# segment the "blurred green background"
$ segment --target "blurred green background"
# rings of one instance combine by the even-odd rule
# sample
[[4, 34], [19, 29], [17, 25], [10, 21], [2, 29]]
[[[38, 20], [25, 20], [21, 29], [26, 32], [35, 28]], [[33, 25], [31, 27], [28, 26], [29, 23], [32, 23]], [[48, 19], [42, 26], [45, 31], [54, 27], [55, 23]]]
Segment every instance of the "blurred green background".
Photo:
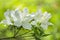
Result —
[[[0, 21], [4, 19], [4, 12], [8, 9], [15, 9], [19, 7], [20, 7], [21, 11], [24, 7], [29, 7], [27, 8], [31, 11], [29, 12], [36, 12], [37, 9], [41, 9], [44, 13], [46, 11], [52, 14], [52, 18], [50, 20], [54, 25], [53, 26], [49, 26], [47, 30], [44, 32], [48, 33], [52, 33], [52, 35], [42, 38], [42, 40], [60, 40], [60, 0], [0, 0]], [[0, 36], [1, 38], [4, 34], [3, 35], [1, 31], [6, 29], [6, 26], [2, 24], [0, 24]], [[6, 35], [4, 36], [11, 36], [12, 35], [11, 31], [10, 34], [8, 30], [6, 34], [5, 32]], [[2, 35], [1, 36], [1, 34], [2, 34]]]

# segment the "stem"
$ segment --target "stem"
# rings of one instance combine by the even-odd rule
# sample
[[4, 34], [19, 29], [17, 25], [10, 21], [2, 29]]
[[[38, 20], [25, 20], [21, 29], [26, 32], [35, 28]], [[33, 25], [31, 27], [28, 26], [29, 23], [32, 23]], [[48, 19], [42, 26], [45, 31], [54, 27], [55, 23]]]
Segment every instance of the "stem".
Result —
[[22, 26], [19, 28], [18, 29], [18, 30], [14, 35], [15, 38], [16, 36], [19, 32], [21, 30]]
[[34, 34], [33, 35], [35, 39], [36, 40], [41, 40], [41, 37], [44, 33], [45, 32], [41, 29], [43, 28], [38, 27], [40, 28], [36, 27], [33, 27]]
[[16, 37], [25, 35], [26, 34], [32, 32], [30, 31], [29, 31], [25, 33], [17, 36]]
[[0, 38], [0, 40], [6, 39], [15, 38], [13, 37], [9, 37], [5, 38]]
[[[8, 39], [15, 38], [19, 36], [22, 36], [20, 35], [17, 36], [17, 35], [19, 32], [21, 30], [22, 26], [20, 28], [19, 27], [17, 32], [15, 31], [14, 32], [14, 36], [13, 37], [1, 38], [0, 39], [1, 40]], [[22, 35], [23, 35], [31, 32], [32, 31], [29, 31], [23, 34]], [[15, 30], [15, 28], [13, 29]]]
[[18, 31], [15, 33], [15, 30], [14, 32], [15, 34], [14, 35], [13, 37], [1, 38], [0, 39], [1, 40], [7, 39], [16, 38], [16, 36], [19, 32], [22, 27], [18, 28]]

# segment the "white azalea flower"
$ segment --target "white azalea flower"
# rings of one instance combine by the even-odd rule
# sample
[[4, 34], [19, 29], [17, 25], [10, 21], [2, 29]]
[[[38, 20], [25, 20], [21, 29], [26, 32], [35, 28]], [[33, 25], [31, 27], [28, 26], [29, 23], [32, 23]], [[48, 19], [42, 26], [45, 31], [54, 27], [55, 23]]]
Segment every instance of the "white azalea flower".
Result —
[[8, 25], [12, 25], [12, 23], [10, 19], [10, 11], [8, 9], [4, 14], [4, 15], [6, 19], [6, 20], [1, 21], [1, 23], [7, 24]]
[[48, 22], [51, 17], [51, 14], [46, 12], [43, 14], [42, 13], [41, 9], [40, 11], [39, 9], [35, 15], [33, 15], [34, 19], [35, 20], [30, 23], [33, 25], [37, 25], [37, 22], [40, 22], [41, 25], [40, 25], [43, 29], [47, 29], [48, 27], [48, 25], [54, 25], [52, 23]]
[[43, 15], [41, 10], [39, 10], [35, 13], [31, 14], [31, 16], [34, 20], [32, 23], [36, 22], [36, 25], [38, 21], [39, 23], [42, 16]]
[[52, 25], [52, 23], [48, 22], [51, 17], [51, 14], [46, 12], [43, 14], [41, 10], [38, 10], [35, 14], [34, 11], [31, 15], [29, 12], [28, 8], [24, 8], [23, 11], [19, 10], [19, 8], [18, 8], [14, 10], [9, 11], [11, 10], [7, 10], [4, 14], [4, 15], [6, 19], [6, 20], [1, 21], [1, 23], [3, 23], [9, 25], [14, 25], [18, 27], [21, 27], [22, 25], [23, 28], [31, 30], [32, 25], [35, 25], [36, 26], [38, 22], [42, 25], [40, 25], [43, 29], [47, 29], [48, 25]]
[[[15, 15], [17, 19], [18, 20], [14, 22], [14, 26], [15, 25], [18, 27], [22, 26], [23, 28], [27, 29], [31, 29], [32, 26], [31, 25], [28, 20], [30, 18], [27, 18], [25, 14], [23, 13], [25, 12], [21, 13], [23, 12], [17, 13], [19, 12], [18, 10], [15, 14]], [[18, 17], [20, 18], [17, 18]], [[20, 20], [19, 21], [19, 19], [20, 19]]]
[[46, 12], [45, 12], [41, 18], [40, 23], [41, 23], [41, 27], [44, 29], [47, 29], [48, 27], [48, 25], [52, 25], [52, 23], [48, 22], [51, 17], [51, 14], [50, 14]]
[[41, 10], [36, 11], [38, 12], [32, 14], [31, 17], [35, 20], [31, 22], [31, 24], [36, 26], [38, 22], [40, 22], [42, 15], [43, 15]]

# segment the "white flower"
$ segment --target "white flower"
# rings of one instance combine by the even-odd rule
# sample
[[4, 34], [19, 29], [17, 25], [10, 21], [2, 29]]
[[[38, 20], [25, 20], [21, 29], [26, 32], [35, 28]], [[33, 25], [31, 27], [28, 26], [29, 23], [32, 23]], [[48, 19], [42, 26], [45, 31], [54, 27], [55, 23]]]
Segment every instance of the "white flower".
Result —
[[6, 19], [6, 20], [1, 21], [1, 23], [7, 24], [8, 25], [12, 25], [12, 23], [10, 19], [10, 11], [8, 9], [4, 14], [4, 15]]
[[[18, 27], [22, 26], [23, 28], [27, 29], [31, 29], [32, 26], [31, 25], [29, 22], [29, 19], [27, 15], [29, 14], [26, 15], [25, 11], [21, 12], [17, 11], [14, 12], [16, 12], [15, 15], [17, 19], [18, 20], [14, 22], [14, 26], [15, 25]], [[25, 10], [25, 9], [24, 8], [24, 10]], [[18, 14], [18, 12], [19, 12], [19, 13]]]
[[31, 16], [34, 20], [31, 22], [31, 24], [36, 26], [38, 22], [40, 22], [42, 15], [43, 15], [41, 10], [39, 10], [35, 13], [32, 13]]
[[31, 22], [31, 24], [36, 26], [38, 22], [40, 22], [40, 26], [44, 29], [47, 29], [48, 27], [48, 25], [54, 25], [52, 23], [48, 22], [51, 17], [51, 14], [46, 12], [43, 14], [41, 10], [38, 10], [35, 15], [34, 13], [32, 16], [34, 17], [34, 21]]
[[41, 18], [40, 23], [41, 23], [41, 27], [44, 29], [47, 29], [48, 27], [48, 25], [52, 25], [52, 23], [48, 22], [51, 17], [51, 14], [46, 12], [45, 12]]
[[40, 25], [43, 29], [47, 29], [48, 25], [52, 25], [53, 24], [49, 22], [50, 17], [51, 19], [51, 14], [46, 12], [43, 14], [41, 10], [38, 10], [35, 14], [34, 11], [31, 15], [29, 12], [28, 8], [24, 8], [23, 11], [19, 10], [19, 8], [18, 8], [14, 10], [9, 11], [11, 10], [7, 10], [4, 14], [4, 15], [6, 19], [6, 20], [1, 21], [1, 23], [3, 23], [9, 25], [14, 25], [18, 27], [21, 27], [22, 25], [23, 28], [31, 30], [32, 25], [35, 25], [36, 26], [39, 21]]
[[43, 15], [41, 10], [36, 11], [38, 12], [32, 14], [31, 16], [34, 20], [35, 21], [37, 22], [35, 23], [40, 22], [42, 15]]

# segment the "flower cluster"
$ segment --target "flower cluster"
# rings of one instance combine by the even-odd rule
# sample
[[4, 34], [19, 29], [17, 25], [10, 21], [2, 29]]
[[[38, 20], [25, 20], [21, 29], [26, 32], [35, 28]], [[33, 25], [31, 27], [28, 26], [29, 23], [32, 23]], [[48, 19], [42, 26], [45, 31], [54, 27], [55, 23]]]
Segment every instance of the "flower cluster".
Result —
[[46, 12], [42, 13], [42, 12], [43, 11], [39, 10], [35, 13], [29, 13], [29, 12], [28, 8], [24, 8], [22, 11], [17, 8], [18, 9], [12, 10], [7, 10], [4, 14], [4, 15], [6, 19], [0, 22], [5, 24], [8, 25], [14, 25], [18, 27], [21, 27], [22, 25], [23, 28], [31, 30], [32, 26], [33, 25], [37, 25], [37, 23], [40, 23], [40, 25], [43, 29], [47, 29], [48, 25], [52, 25], [52, 23], [48, 22], [51, 17], [51, 14]]

